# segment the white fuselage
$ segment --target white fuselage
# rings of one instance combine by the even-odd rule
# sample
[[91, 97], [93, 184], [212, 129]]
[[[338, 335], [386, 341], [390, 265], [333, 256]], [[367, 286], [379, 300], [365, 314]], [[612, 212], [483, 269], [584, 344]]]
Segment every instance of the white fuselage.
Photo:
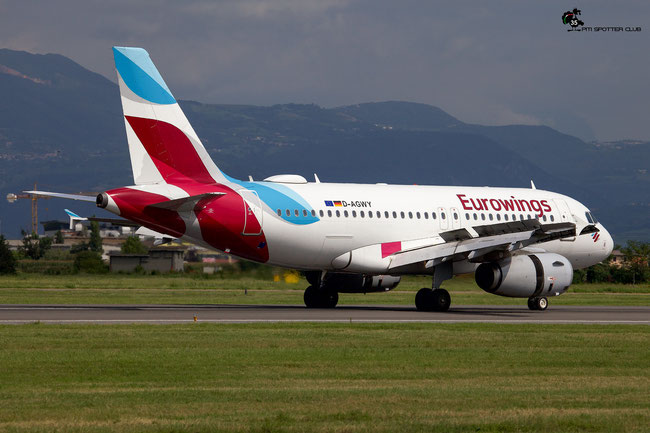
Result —
[[[267, 204], [247, 197], [247, 202], [259, 212], [263, 207], [262, 224], [269, 246], [269, 264], [300, 269], [342, 270], [341, 265], [332, 261], [350, 251], [393, 242], [424, 244], [436, 239], [441, 232], [516, 220], [539, 219], [542, 224], [569, 222], [576, 224], [576, 234], [588, 224], [586, 207], [577, 201], [561, 194], [535, 189], [367, 184], [346, 184], [316, 183], [286, 184], [282, 186], [290, 189], [308, 205], [298, 208], [280, 207], [272, 208]], [[583, 268], [604, 260], [611, 252], [614, 242], [602, 225], [596, 224], [601, 234], [596, 242], [590, 234], [534, 245], [539, 249], [560, 254], [568, 258], [575, 268]], [[347, 271], [380, 273], [387, 260], [371, 262], [365, 270], [363, 264], [343, 269]], [[455, 263], [455, 273], [472, 272], [475, 266], [465, 263]], [[313, 222], [301, 223], [302, 218]], [[259, 185], [269, 182], [254, 182]]]

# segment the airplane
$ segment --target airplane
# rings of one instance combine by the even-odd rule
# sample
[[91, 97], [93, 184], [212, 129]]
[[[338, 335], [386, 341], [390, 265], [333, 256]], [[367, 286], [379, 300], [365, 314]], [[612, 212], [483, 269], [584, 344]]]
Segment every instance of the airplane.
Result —
[[394, 290], [404, 275], [426, 275], [432, 278], [431, 286], [420, 289], [414, 298], [417, 310], [444, 312], [450, 308], [451, 296], [441, 285], [456, 274], [474, 273], [477, 286], [494, 295], [527, 299], [530, 310], [546, 310], [549, 297], [564, 294], [572, 283], [573, 270], [594, 265], [609, 257], [614, 245], [612, 237], [586, 206], [568, 196], [535, 188], [508, 188], [337, 183], [320, 182], [316, 174], [313, 183], [296, 174], [275, 175], [260, 181], [238, 180], [221, 171], [209, 155], [145, 49], [130, 47], [113, 47], [134, 184], [101, 192], [97, 197], [37, 191], [29, 193], [96, 202], [97, 206], [156, 232], [253, 261], [303, 271], [309, 284], [304, 293], [304, 304], [310, 308], [334, 308], [341, 293], [363, 293]]

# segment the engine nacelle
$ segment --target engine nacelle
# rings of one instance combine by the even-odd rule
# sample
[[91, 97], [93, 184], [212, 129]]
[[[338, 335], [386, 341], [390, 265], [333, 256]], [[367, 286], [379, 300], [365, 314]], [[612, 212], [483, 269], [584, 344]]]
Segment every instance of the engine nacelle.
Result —
[[368, 275], [358, 274], [336, 273], [327, 273], [324, 278], [324, 287], [333, 291], [345, 293], [364, 293], [388, 291], [393, 289], [401, 282], [401, 277], [388, 275]]
[[507, 297], [528, 298], [542, 296], [554, 296], [564, 293], [569, 287], [573, 279], [573, 268], [568, 259], [558, 254], [550, 253], [541, 253], [532, 255], [518, 255], [506, 258], [496, 262], [484, 263], [479, 266], [475, 273], [475, 280], [479, 287], [489, 293]]

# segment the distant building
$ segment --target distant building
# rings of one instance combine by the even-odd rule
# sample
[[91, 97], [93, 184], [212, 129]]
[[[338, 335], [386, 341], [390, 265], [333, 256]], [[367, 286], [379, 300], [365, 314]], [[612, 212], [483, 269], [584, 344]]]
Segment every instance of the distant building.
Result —
[[160, 248], [158, 249], [151, 249], [148, 254], [134, 254], [112, 253], [109, 255], [111, 272], [133, 272], [140, 265], [146, 272], [156, 271], [161, 273], [165, 273], [174, 271], [179, 272], [184, 270], [184, 261], [185, 249], [179, 248]]
[[49, 221], [42, 221], [41, 224], [43, 227], [44, 232], [44, 236], [53, 237], [57, 231], [61, 230], [62, 231], [68, 229], [68, 223], [64, 221], [51, 220]]
[[609, 262], [612, 265], [617, 267], [621, 267], [625, 265], [626, 263], [626, 259], [624, 254], [619, 250], [614, 250], [613, 252], [612, 250], [611, 258]]

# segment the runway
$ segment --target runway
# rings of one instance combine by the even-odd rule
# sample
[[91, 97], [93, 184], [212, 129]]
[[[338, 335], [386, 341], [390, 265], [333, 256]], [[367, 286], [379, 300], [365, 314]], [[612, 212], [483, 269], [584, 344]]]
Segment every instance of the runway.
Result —
[[530, 311], [524, 306], [453, 306], [447, 313], [418, 312], [413, 306], [395, 305], [343, 305], [333, 309], [310, 309], [296, 305], [0, 305], [0, 324], [51, 323], [82, 323], [115, 324], [141, 323], [162, 324], [195, 322], [204, 323], [319, 322], [396, 323], [517, 323], [562, 324], [641, 324], [650, 325], [650, 307], [578, 306], [551, 306], [545, 311]]

